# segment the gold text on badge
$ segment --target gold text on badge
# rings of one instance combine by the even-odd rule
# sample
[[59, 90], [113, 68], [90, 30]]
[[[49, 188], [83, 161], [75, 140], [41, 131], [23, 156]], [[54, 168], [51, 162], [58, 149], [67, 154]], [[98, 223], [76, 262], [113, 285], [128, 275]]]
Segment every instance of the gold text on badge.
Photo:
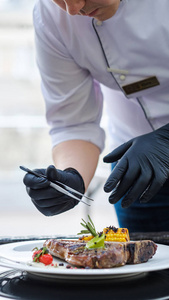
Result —
[[123, 86], [122, 87], [126, 94], [129, 95], [133, 93], [134, 93], [150, 88], [155, 86], [160, 85], [160, 84], [156, 76], [151, 76], [153, 77], [149, 77], [143, 80], [139, 81]]

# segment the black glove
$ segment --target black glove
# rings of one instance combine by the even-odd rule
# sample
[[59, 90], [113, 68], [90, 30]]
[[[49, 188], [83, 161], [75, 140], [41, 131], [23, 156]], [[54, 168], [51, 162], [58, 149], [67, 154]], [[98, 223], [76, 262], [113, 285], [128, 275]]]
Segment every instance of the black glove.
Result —
[[123, 144], [103, 158], [104, 162], [111, 163], [120, 159], [116, 166], [107, 180], [104, 187], [104, 192], [109, 192], [113, 191], [109, 198], [110, 203], [115, 203], [123, 197], [121, 205], [125, 208], [131, 205], [136, 199], [140, 199], [140, 202], [145, 203], [149, 201], [161, 188], [169, 176], [169, 124], [168, 124], [150, 133], [137, 137]]
[[43, 214], [47, 216], [57, 215], [66, 211], [72, 208], [77, 205], [79, 201], [68, 196], [60, 192], [49, 186], [49, 181], [47, 180], [53, 181], [57, 180], [73, 188], [82, 193], [86, 192], [85, 191], [84, 182], [80, 174], [75, 169], [71, 168], [66, 169], [63, 171], [57, 169], [52, 165], [45, 169], [37, 169], [33, 171], [37, 171], [36, 172], [47, 176], [48, 180], [44, 178], [37, 177], [31, 174], [27, 173], [24, 178], [23, 181], [27, 188], [27, 191], [32, 201], [38, 210]]

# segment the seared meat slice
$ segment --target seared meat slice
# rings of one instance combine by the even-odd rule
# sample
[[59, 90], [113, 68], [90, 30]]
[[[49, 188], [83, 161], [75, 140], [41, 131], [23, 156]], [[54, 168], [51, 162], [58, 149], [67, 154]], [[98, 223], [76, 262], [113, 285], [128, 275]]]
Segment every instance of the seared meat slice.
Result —
[[152, 257], [155, 253], [157, 248], [156, 244], [152, 241], [147, 240], [143, 241], [127, 242], [105, 242], [105, 249], [89, 249], [91, 250], [85, 248], [86, 242], [82, 241], [74, 240], [63, 240], [51, 239], [44, 242], [44, 246], [46, 246], [49, 251], [52, 255], [63, 259], [67, 262], [79, 267], [98, 268], [110, 268], [120, 266], [127, 264], [135, 264], [145, 262]]
[[50, 254], [59, 258], [64, 259], [67, 255], [68, 251], [70, 250], [74, 251], [82, 246], [84, 246], [85, 248], [86, 243], [81, 241], [80, 242], [77, 240], [70, 240], [54, 239], [50, 239], [45, 241], [44, 246], [45, 248], [46, 246], [50, 253]]
[[108, 243], [106, 243], [104, 249], [85, 249], [85, 246], [80, 247], [75, 250], [69, 249], [65, 258], [66, 261], [72, 264], [80, 267], [99, 268], [112, 268], [112, 267], [125, 265], [127, 263], [128, 259], [129, 252], [125, 251], [126, 247], [125, 243], [114, 243], [113, 246]]
[[130, 264], [137, 264], [141, 263], [146, 262], [151, 258], [152, 258], [155, 253], [156, 253], [157, 247], [157, 246], [153, 241], [149, 240], [140, 240], [142, 241], [127, 242], [127, 248], [130, 254], [127, 263]]

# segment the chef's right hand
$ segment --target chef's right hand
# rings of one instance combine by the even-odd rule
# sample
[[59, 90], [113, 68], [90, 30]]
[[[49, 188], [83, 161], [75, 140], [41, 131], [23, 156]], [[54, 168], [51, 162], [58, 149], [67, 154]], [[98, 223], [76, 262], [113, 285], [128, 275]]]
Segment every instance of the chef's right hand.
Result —
[[59, 181], [71, 187], [84, 194], [85, 191], [84, 182], [81, 176], [78, 171], [72, 168], [68, 168], [63, 171], [60, 170], [51, 165], [46, 169], [37, 169], [33, 171], [37, 171], [36, 172], [47, 176], [47, 179], [41, 177], [37, 177], [34, 175], [27, 173], [24, 178], [23, 181], [26, 186], [27, 191], [29, 196], [30, 196], [32, 201], [36, 207], [40, 212], [46, 216], [51, 216], [59, 214], [64, 212], [72, 208], [80, 202], [58, 191], [51, 187], [48, 180], [53, 181]]

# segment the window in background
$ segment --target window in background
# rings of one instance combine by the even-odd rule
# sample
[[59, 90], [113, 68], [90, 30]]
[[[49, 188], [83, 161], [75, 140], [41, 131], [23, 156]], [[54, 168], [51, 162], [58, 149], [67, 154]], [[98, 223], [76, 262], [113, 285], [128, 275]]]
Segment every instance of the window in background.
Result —
[[[31, 202], [27, 194], [24, 186], [22, 182], [24, 174], [19, 168], [19, 165], [24, 165], [30, 168], [38, 168], [45, 167], [52, 163], [51, 152], [51, 143], [45, 118], [45, 108], [43, 99], [40, 88], [40, 77], [36, 66], [34, 44], [34, 35], [32, 21], [32, 11], [36, 0], [1, 0], [0, 3], [0, 104], [0, 137], [1, 141], [0, 154], [0, 221], [0, 236], [60, 234], [76, 234], [80, 229], [79, 225], [82, 217], [89, 212], [83, 204], [79, 205], [71, 211], [58, 216], [48, 218], [40, 214]], [[99, 200], [96, 205], [96, 201], [100, 199], [105, 211], [103, 219], [108, 220], [108, 213], [111, 220], [111, 224], [116, 225], [117, 221], [113, 210], [111, 211], [106, 197], [104, 196], [102, 190], [95, 197], [96, 200], [89, 214], [96, 215], [96, 222], [101, 223], [101, 215], [102, 208], [96, 213], [99, 206]], [[100, 179], [94, 182], [94, 186], [98, 192], [98, 185], [102, 179], [99, 174]], [[105, 221], [103, 225], [108, 225]], [[106, 212], [106, 205], [108, 208]]]

